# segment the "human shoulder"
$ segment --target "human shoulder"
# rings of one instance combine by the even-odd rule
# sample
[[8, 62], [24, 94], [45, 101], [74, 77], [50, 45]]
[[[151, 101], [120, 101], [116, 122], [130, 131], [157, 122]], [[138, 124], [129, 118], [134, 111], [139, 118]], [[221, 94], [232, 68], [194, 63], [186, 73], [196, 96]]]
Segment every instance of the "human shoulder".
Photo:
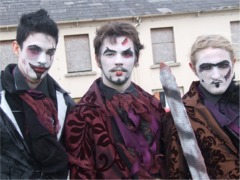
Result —
[[159, 100], [151, 94], [149, 93], [139, 86], [137, 84], [133, 83], [134, 86], [138, 94], [139, 94], [147, 98], [153, 100], [151, 101], [156, 101], [154, 102], [158, 104], [159, 102], [160, 104], [160, 100]]
[[68, 107], [72, 107], [76, 104], [72, 97], [71, 98], [70, 93], [63, 89], [49, 74], [45, 77], [47, 79], [48, 87], [49, 85], [48, 89], [51, 89], [51, 92], [55, 94], [55, 93], [58, 94], [62, 94], [63, 97], [65, 102]]
[[154, 96], [150, 94], [141, 87], [138, 85], [132, 82], [133, 87], [134, 87], [137, 92], [143, 94], [145, 96], [152, 97]]
[[80, 100], [78, 104], [80, 106], [92, 107], [96, 108], [100, 107], [105, 106], [105, 101], [102, 93], [100, 89], [98, 83], [99, 85], [99, 79], [98, 79], [94, 81], [92, 85], [91, 85], [87, 91]]
[[182, 100], [185, 102], [191, 101], [195, 98], [199, 99], [200, 97], [200, 96], [199, 92], [197, 88], [200, 83], [199, 81], [193, 81], [190, 86], [188, 91], [183, 95]]
[[[103, 99], [102, 101], [101, 97], [97, 96], [97, 94], [93, 91], [89, 91], [84, 94], [84, 95], [77, 104], [76, 106], [83, 108], [88, 108], [92, 109], [91, 108], [95, 109], [100, 107], [103, 106], [104, 106]], [[102, 103], [99, 103], [100, 102]]]
[[68, 94], [68, 92], [63, 89], [51, 75], [47, 74], [45, 78], [47, 79], [48, 84], [52, 84], [54, 87], [54, 89], [64, 94]]
[[77, 122], [82, 124], [82, 127], [88, 128], [92, 127], [93, 123], [96, 122], [95, 120], [99, 121], [97, 122], [103, 121], [102, 115], [107, 113], [103, 111], [105, 105], [100, 106], [88, 99], [92, 97], [91, 96], [90, 94], [85, 94], [87, 95], [83, 96], [79, 102], [73, 106], [69, 112], [68, 117], [68, 121]]
[[239, 107], [239, 100], [240, 96], [239, 98], [240, 92], [240, 86], [239, 82], [235, 81], [232, 81], [227, 90], [223, 95], [223, 99], [227, 100], [225, 101], [230, 103], [237, 104]]

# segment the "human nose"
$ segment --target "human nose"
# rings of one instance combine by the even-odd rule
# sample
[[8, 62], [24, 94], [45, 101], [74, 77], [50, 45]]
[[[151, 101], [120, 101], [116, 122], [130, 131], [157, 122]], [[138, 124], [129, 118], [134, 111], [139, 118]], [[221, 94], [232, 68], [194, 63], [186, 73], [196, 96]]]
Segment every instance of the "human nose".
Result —
[[123, 60], [121, 56], [122, 55], [117, 55], [115, 59], [115, 65], [123, 65]]
[[221, 76], [219, 69], [217, 67], [213, 67], [212, 72], [211, 78], [214, 80], [218, 80]]
[[47, 62], [47, 55], [46, 54], [42, 52], [39, 57], [38, 60], [39, 65], [44, 66]]

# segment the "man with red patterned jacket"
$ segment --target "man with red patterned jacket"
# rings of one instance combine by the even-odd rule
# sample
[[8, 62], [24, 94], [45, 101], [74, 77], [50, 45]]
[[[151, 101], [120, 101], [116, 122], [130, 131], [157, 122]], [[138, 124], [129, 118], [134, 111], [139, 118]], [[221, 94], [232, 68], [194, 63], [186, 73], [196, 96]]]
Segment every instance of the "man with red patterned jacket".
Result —
[[102, 26], [98, 31], [94, 41], [96, 60], [98, 65], [102, 72], [102, 77], [95, 80], [95, 81], [81, 100], [70, 113], [67, 118], [66, 128], [65, 126], [66, 137], [65, 146], [69, 154], [70, 166], [70, 178], [73, 179], [108, 179], [137, 178], [141, 179], [158, 178], [163, 178], [165, 170], [162, 163], [164, 159], [162, 152], [163, 147], [161, 139], [162, 135], [162, 122], [165, 112], [159, 101], [131, 81], [131, 74], [134, 66], [138, 66], [139, 53], [143, 46], [140, 42], [136, 28], [130, 24], [122, 22], [114, 22]]

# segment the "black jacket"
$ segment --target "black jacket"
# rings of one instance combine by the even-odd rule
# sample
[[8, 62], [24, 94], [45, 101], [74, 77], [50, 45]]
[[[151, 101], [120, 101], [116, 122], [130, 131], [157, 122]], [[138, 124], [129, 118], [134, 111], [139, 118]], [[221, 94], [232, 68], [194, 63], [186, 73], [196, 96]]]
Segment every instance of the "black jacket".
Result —
[[[19, 98], [17, 93], [14, 89], [14, 80], [11, 74], [12, 70], [16, 65], [9, 65], [1, 75], [2, 88], [0, 88], [1, 93], [0, 120], [0, 170], [0, 179], [66, 179], [68, 174], [68, 162], [67, 155], [60, 141], [60, 136], [56, 137], [51, 134], [37, 121], [33, 121], [35, 115], [32, 109], [28, 107], [27, 109], [22, 107], [23, 101]], [[74, 104], [74, 102], [66, 92], [52, 79], [50, 75], [47, 75], [48, 85], [50, 90], [50, 94], [58, 109], [58, 113], [62, 113], [62, 116], [66, 115], [67, 113]], [[31, 138], [24, 136], [21, 126], [18, 121], [21, 121], [28, 124], [30, 135], [31, 133]], [[65, 116], [62, 120], [62, 128], [65, 120]], [[65, 104], [59, 104], [60, 101], [65, 102]], [[21, 113], [15, 113], [16, 110]]]

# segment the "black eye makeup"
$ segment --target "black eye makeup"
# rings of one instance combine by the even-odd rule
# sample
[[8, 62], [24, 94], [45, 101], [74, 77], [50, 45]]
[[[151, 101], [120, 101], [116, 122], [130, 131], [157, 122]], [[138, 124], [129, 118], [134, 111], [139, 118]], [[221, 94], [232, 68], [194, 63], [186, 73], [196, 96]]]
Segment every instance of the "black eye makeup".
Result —
[[122, 55], [127, 58], [134, 56], [133, 55], [133, 53], [130, 48], [122, 52]]
[[54, 55], [54, 54], [56, 50], [54, 47], [53, 49], [49, 49], [46, 53], [47, 54], [50, 56]]
[[212, 64], [208, 63], [203, 63], [205, 64], [201, 64], [199, 67], [199, 71], [201, 72], [206, 70], [210, 70], [212, 68]]
[[218, 62], [217, 67], [218, 67], [222, 69], [224, 69], [230, 67], [230, 65], [229, 61], [224, 61], [219, 63]]
[[210, 70], [214, 67], [217, 67], [221, 69], [225, 69], [230, 67], [230, 65], [229, 61], [225, 60], [223, 61], [222, 61], [216, 64], [208, 63], [204, 63], [199, 66], [199, 70], [200, 72], [208, 70]]
[[104, 50], [103, 55], [110, 56], [117, 54], [116, 53], [116, 51], [112, 50], [107, 47], [105, 51]]
[[[27, 47], [27, 53], [29, 57], [33, 58], [37, 56], [43, 51], [42, 48], [36, 45], [31, 45]], [[53, 56], [56, 50], [56, 48], [51, 48], [53, 49], [48, 49], [46, 52], [46, 54], [50, 56], [50, 58]]]
[[32, 46], [28, 46], [28, 52], [32, 54], [33, 55], [37, 55], [43, 50], [41, 48], [35, 45], [30, 45]]

